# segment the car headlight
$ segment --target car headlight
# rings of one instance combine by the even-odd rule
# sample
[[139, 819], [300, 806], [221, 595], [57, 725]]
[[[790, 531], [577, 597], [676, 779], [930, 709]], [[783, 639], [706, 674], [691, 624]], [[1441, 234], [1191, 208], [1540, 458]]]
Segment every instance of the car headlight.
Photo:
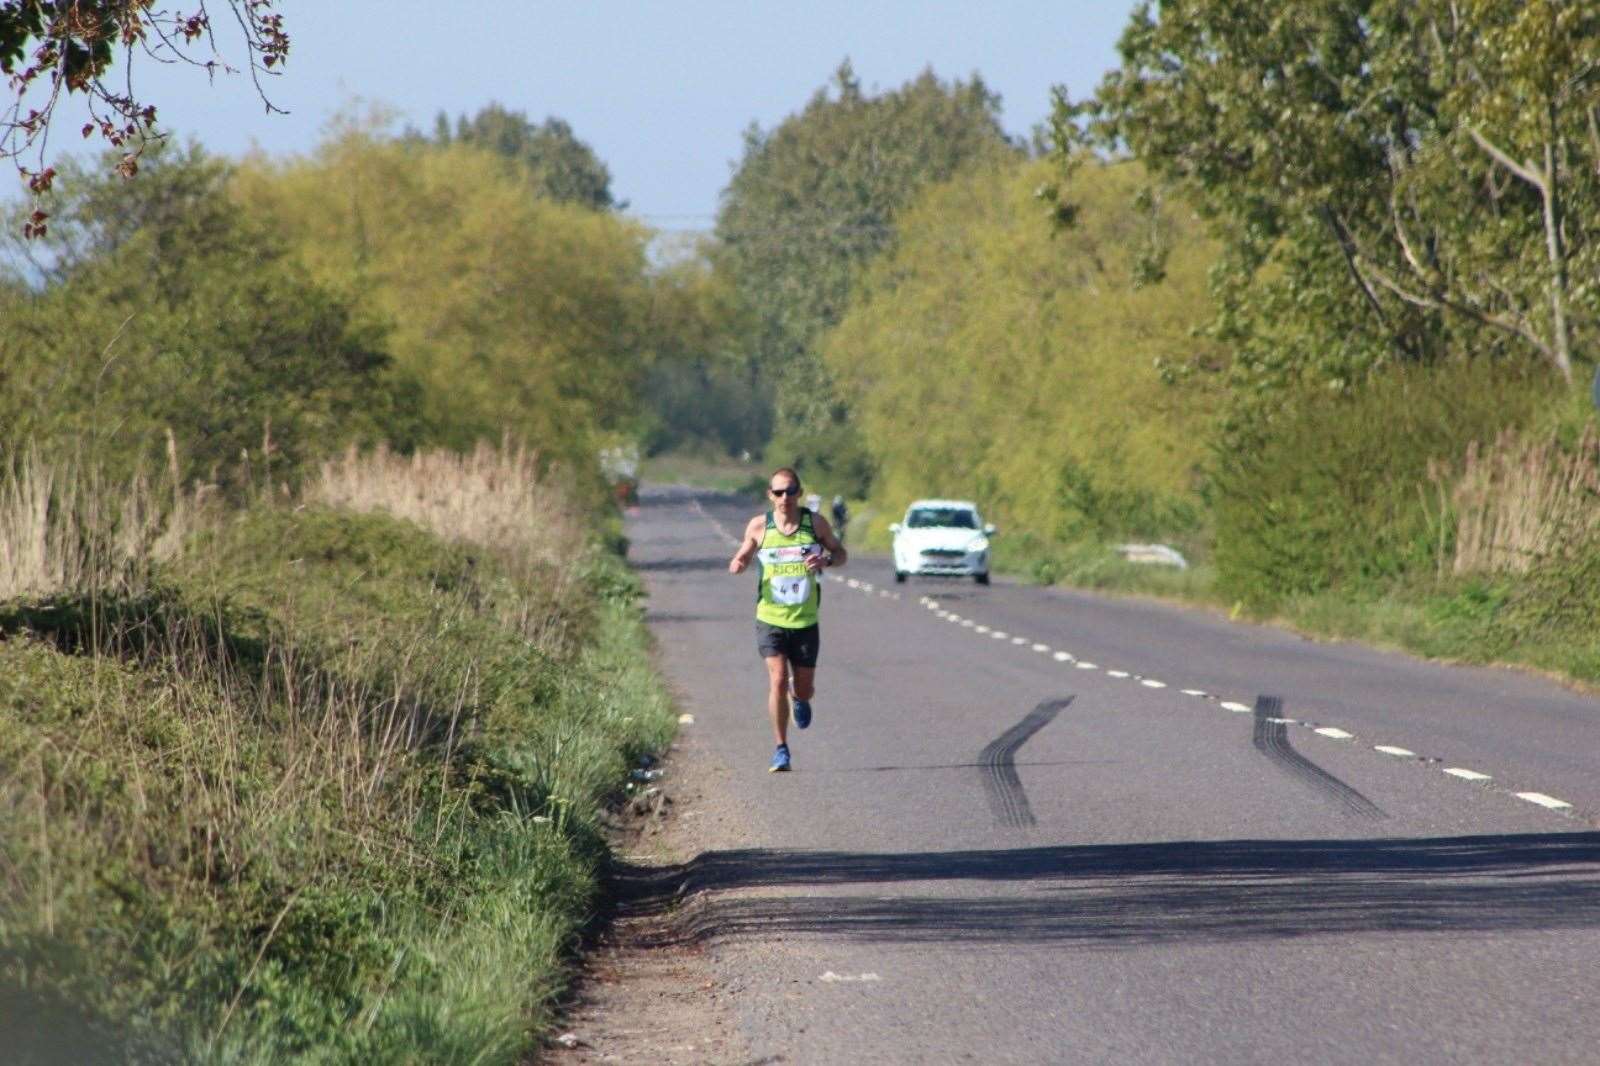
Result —
[[987, 538], [979, 536], [969, 542], [967, 549], [968, 553], [973, 553], [985, 551], [989, 546], [989, 542]]

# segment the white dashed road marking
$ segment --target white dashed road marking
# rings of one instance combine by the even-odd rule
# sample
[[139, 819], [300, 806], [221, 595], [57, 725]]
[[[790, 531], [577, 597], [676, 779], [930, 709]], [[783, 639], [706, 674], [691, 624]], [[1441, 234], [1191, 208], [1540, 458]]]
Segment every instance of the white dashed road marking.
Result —
[[1519, 798], [1524, 800], [1552, 810], [1570, 808], [1572, 804], [1539, 792], [1519, 792], [1514, 794]]
[[[943, 609], [940, 602], [922, 595], [917, 601], [938, 617], [999, 641], [1009, 640], [1015, 646], [1031, 645], [1032, 652], [1050, 655], [1057, 662], [1071, 662], [1077, 669], [1090, 670], [1100, 669], [1096, 663], [1076, 660], [1070, 652], [1051, 649], [1050, 645], [1007, 633]], [[1512, 792], [1515, 797], [1550, 810], [1569, 810], [1573, 804], [1541, 792]], [[1185, 688], [1178, 690], [1184, 695], [1216, 700], [1221, 708], [1236, 713], [1253, 713], [1253, 708], [1241, 702], [1221, 700], [1201, 688]], [[877, 591], [879, 596], [899, 600], [901, 596], [886, 589], [876, 589], [872, 583], [828, 574], [827, 578], [870, 593]], [[1151, 678], [1144, 678], [1125, 670], [1107, 669], [1107, 676], [1118, 679], [1133, 677], [1144, 687], [1157, 690], [1167, 688], [1167, 683]], [[1445, 767], [1442, 772], [1469, 782], [1487, 782], [1492, 780], [1491, 775], [1461, 767]], [[1396, 758], [1411, 759], [1420, 758], [1415, 751], [1394, 745], [1373, 745], [1373, 751]], [[1354, 740], [1354, 734], [1336, 726], [1312, 726], [1317, 734], [1334, 740]], [[824, 981], [878, 980], [875, 974], [839, 975], [830, 973], [823, 976]], [[1265, 720], [1273, 723], [1291, 725], [1311, 725], [1292, 718], [1273, 717]]]

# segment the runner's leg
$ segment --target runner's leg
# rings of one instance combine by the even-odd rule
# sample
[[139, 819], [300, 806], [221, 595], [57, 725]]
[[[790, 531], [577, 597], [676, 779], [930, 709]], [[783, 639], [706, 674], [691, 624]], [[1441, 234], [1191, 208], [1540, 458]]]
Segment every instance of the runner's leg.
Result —
[[815, 667], [792, 666], [794, 698], [809, 700], [814, 696], [814, 683]]
[[763, 657], [769, 676], [768, 709], [777, 744], [786, 744], [787, 732], [790, 711], [788, 689], [788, 661], [783, 655]]

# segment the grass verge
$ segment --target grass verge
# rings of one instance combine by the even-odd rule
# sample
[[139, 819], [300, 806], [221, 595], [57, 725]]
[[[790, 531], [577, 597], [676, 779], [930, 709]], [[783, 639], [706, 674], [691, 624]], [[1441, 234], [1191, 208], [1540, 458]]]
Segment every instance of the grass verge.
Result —
[[1133, 596], [1146, 596], [1227, 612], [1231, 618], [1284, 626], [1311, 637], [1362, 642], [1456, 663], [1522, 665], [1583, 685], [1600, 685], [1600, 647], [1591, 618], [1560, 617], [1530, 623], [1528, 607], [1536, 592], [1526, 577], [1506, 574], [1496, 578], [1445, 576], [1363, 591], [1336, 589], [1284, 597], [1268, 608], [1230, 599], [1219, 590], [1215, 568], [1203, 560], [1186, 570], [1128, 563], [1105, 545], [1088, 543], [1055, 547], [1048, 552], [1014, 544], [997, 544], [995, 572], [1030, 581]]
[[674, 726], [668, 700], [647, 662], [634, 582], [618, 559], [587, 549], [564, 556], [448, 541], [406, 520], [326, 506], [258, 506], [197, 534], [141, 588], [14, 600], [0, 608], [0, 807], [11, 830], [0, 839], [0, 994], [14, 1061], [105, 1061], [514, 1063], [527, 1055], [564, 980], [564, 961], [594, 907], [600, 858], [597, 812], [641, 753], [664, 747]]

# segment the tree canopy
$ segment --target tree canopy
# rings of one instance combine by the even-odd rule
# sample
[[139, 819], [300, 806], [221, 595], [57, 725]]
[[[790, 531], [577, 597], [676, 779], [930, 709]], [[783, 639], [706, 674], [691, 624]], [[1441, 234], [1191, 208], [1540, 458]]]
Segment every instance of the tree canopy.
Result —
[[[1192, 334], [1207, 314], [1206, 274], [1216, 251], [1188, 209], [1166, 205], [1135, 213], [1126, 205], [1146, 178], [1138, 164], [1086, 162], [1078, 175], [1079, 217], [1071, 231], [1051, 237], [1033, 193], [1049, 176], [1049, 163], [1033, 162], [979, 168], [927, 189], [900, 217], [897, 246], [867, 269], [848, 314], [826, 341], [826, 356], [842, 391], [855, 398], [855, 415], [879, 469], [874, 496], [892, 511], [918, 495], [978, 496], [1000, 518], [1047, 540], [1166, 534], [1192, 520], [1211, 407], [1204, 395], [1166, 388], [1152, 364], [1207, 356], [1214, 346]], [[1138, 254], [1151, 224], [1161, 227], [1168, 251], [1165, 280], [1150, 284], [1139, 271]]]
[[999, 125], [999, 98], [979, 79], [945, 82], [929, 71], [897, 89], [875, 95], [866, 94], [847, 62], [804, 108], [767, 132], [753, 127], [746, 134], [743, 157], [723, 195], [716, 226], [722, 264], [756, 325], [750, 343], [762, 385], [775, 406], [777, 440], [774, 447], [784, 461], [848, 464], [846, 403], [836, 394], [817, 347], [823, 334], [844, 316], [857, 270], [893, 243], [898, 212], [926, 185], [946, 179], [970, 162], [1018, 155]]
[[482, 148], [456, 142], [444, 147], [352, 129], [332, 138], [307, 160], [249, 162], [235, 180], [236, 196], [288, 241], [318, 280], [351, 294], [391, 327], [390, 348], [398, 365], [424, 385], [429, 422], [446, 443], [461, 445], [511, 432], [555, 456], [592, 455], [594, 432], [632, 426], [639, 415], [639, 385], [653, 358], [644, 228], [612, 214], [529, 195], [515, 164]]
[[1311, 0], [1261, 7], [1224, 0], [1162, 0], [1140, 4], [1120, 43], [1123, 62], [1085, 107], [1066, 109], [1057, 128], [1070, 137], [1080, 116], [1103, 145], [1130, 150], [1155, 173], [1184, 187], [1212, 220], [1226, 252], [1219, 278], [1218, 334], [1238, 343], [1240, 384], [1266, 386], [1308, 374], [1343, 388], [1383, 361], [1429, 361], [1451, 353], [1520, 354], [1546, 362], [1571, 379], [1574, 353], [1594, 338], [1600, 299], [1594, 281], [1600, 248], [1600, 8], [1554, 0]]
[[459, 116], [453, 128], [444, 112], [436, 116], [434, 142], [441, 145], [459, 143], [486, 149], [524, 165], [528, 178], [539, 194], [555, 200], [604, 210], [627, 205], [615, 202], [610, 187], [611, 176], [609, 170], [588, 144], [577, 138], [567, 121], [548, 116], [543, 123], [535, 124], [524, 114], [491, 102], [470, 118]]
[[229, 482], [241, 475], [241, 456], [287, 475], [304, 462], [354, 441], [390, 440], [403, 447], [417, 438], [416, 388], [390, 364], [383, 330], [345, 295], [312, 279], [279, 238], [229, 199], [230, 167], [197, 149], [167, 148], [156, 150], [137, 183], [88, 167], [65, 167], [52, 199], [59, 223], [36, 249], [58, 252], [42, 286], [16, 277], [0, 291], [0, 450], [31, 444], [84, 452], [118, 470], [161, 448], [171, 432], [184, 473]]

